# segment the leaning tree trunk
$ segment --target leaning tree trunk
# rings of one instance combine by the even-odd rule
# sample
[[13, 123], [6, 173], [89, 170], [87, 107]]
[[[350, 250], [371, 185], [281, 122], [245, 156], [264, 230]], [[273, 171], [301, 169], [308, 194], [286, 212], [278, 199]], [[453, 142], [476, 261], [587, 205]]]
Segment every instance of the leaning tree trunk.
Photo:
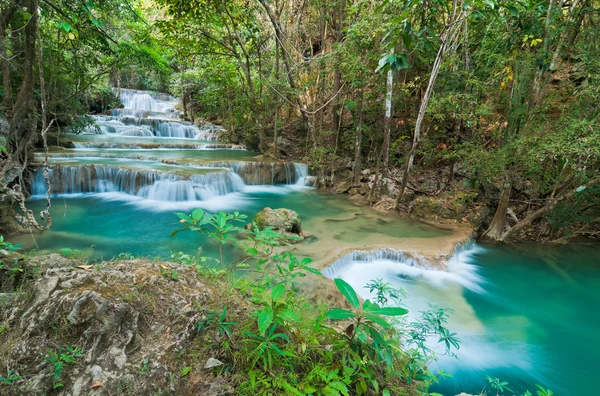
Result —
[[[403, 171], [403, 175], [401, 185], [393, 208], [398, 209], [400, 203], [404, 195], [416, 152], [419, 144], [422, 127], [426, 111], [431, 97], [433, 93], [433, 89], [446, 53], [457, 38], [461, 23], [465, 20], [466, 11], [459, 2], [454, 2], [453, 15], [445, 32], [433, 65], [428, 85], [420, 106], [413, 136], [413, 142], [406, 162]], [[459, 8], [463, 11], [458, 12]]]

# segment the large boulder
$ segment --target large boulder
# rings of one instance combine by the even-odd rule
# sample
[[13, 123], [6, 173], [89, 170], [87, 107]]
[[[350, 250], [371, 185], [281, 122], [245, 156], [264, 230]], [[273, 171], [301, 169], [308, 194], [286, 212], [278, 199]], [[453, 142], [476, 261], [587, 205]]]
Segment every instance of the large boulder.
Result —
[[[303, 230], [300, 217], [297, 212], [292, 210], [283, 208], [279, 209], [274, 209], [267, 207], [256, 215], [253, 221], [261, 230], [267, 227], [272, 227], [273, 230], [288, 236], [300, 237], [302, 240], [309, 235]], [[252, 229], [253, 225], [249, 223], [249, 228]]]

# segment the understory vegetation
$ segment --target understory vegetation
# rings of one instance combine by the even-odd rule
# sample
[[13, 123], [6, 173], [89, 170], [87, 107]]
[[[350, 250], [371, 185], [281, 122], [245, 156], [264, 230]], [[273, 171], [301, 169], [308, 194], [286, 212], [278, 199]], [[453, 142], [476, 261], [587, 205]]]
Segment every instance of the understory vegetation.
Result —
[[[136, 394], [140, 382], [150, 385], [160, 394], [195, 394], [207, 371], [222, 392], [239, 395], [259, 394], [316, 395], [436, 395], [427, 391], [430, 386], [450, 376], [442, 371], [431, 371], [428, 367], [442, 354], [454, 355], [460, 348], [460, 339], [446, 327], [451, 310], [432, 306], [427, 311], [410, 314], [402, 305], [403, 292], [378, 279], [368, 283], [366, 287], [374, 297], [361, 301], [354, 289], [342, 279], [334, 279], [335, 286], [343, 298], [337, 308], [334, 303], [315, 305], [306, 298], [297, 281], [302, 277], [321, 276], [320, 272], [310, 266], [310, 258], [300, 259], [286, 251], [288, 236], [275, 232], [269, 227], [249, 231], [234, 223], [245, 223], [245, 216], [237, 213], [211, 214], [197, 208], [191, 214], [177, 213], [183, 228], [172, 234], [184, 231], [196, 232], [225, 248], [238, 250], [240, 257], [227, 264], [222, 257], [206, 257], [200, 248], [195, 256], [173, 252], [171, 263], [154, 260], [141, 261], [126, 255], [109, 262], [85, 264], [82, 253], [68, 249], [60, 250], [70, 270], [97, 273], [93, 278], [102, 278], [105, 271], [141, 271], [156, 271], [168, 287], [176, 288], [196, 278], [204, 284], [198, 291], [213, 289], [218, 295], [209, 301], [193, 301], [189, 342], [186, 347], [166, 350], [167, 356], [154, 362], [142, 355], [139, 379], [126, 381], [125, 373], [121, 380], [92, 381], [92, 388], [118, 389], [120, 394]], [[74, 370], [97, 340], [80, 332], [92, 323], [78, 321], [72, 312], [43, 337], [42, 345], [57, 345], [46, 350], [38, 369], [13, 364], [19, 360], [11, 346], [19, 326], [15, 318], [5, 313], [1, 316], [2, 365], [8, 369], [6, 377], [0, 377], [0, 394], [27, 393], [27, 383], [38, 375], [47, 373], [52, 389], [71, 388], [77, 380]], [[76, 293], [78, 298], [96, 290], [117, 304], [127, 304], [150, 321], [170, 320], [153, 313], [163, 311], [161, 300], [165, 297], [152, 290], [157, 281], [147, 281], [131, 288], [113, 279], [104, 291], [89, 283]], [[5, 255], [0, 272], [3, 289], [7, 278], [19, 274], [19, 290], [25, 293], [14, 312], [26, 310], [32, 285], [48, 276], [39, 273], [50, 270], [41, 265], [34, 271], [28, 270], [27, 257], [16, 254], [17, 247], [3, 241], [2, 249], [15, 253], [8, 260]], [[507, 383], [495, 378], [489, 378], [490, 394], [513, 394]], [[153, 379], [150, 364], [166, 367], [167, 383]], [[549, 396], [553, 393], [538, 385], [537, 395]], [[168, 326], [176, 333], [179, 328], [177, 320]], [[126, 359], [135, 360], [135, 351], [130, 351]], [[140, 326], [140, 335], [144, 340], [146, 330]], [[151, 279], [151, 273], [145, 273], [146, 279]]]

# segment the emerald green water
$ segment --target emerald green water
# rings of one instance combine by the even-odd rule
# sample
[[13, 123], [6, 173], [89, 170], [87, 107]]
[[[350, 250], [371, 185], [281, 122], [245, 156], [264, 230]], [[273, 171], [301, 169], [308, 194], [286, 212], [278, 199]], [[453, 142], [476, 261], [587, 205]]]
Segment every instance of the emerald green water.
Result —
[[[54, 198], [52, 210], [53, 224], [50, 230], [32, 235], [23, 234], [14, 240], [24, 244], [26, 248], [36, 248], [56, 251], [61, 248], [84, 249], [94, 245], [94, 259], [108, 259], [125, 252], [136, 255], [169, 257], [170, 252], [177, 251], [191, 253], [201, 244], [206, 254], [216, 254], [216, 250], [199, 235], [183, 233], [174, 238], [169, 238], [170, 233], [179, 227], [178, 218], [174, 215], [175, 211], [188, 211], [201, 205], [212, 212], [222, 210], [229, 211], [238, 210], [251, 218], [264, 207], [293, 209], [300, 213], [305, 229], [314, 234], [314, 238], [292, 247], [299, 254], [321, 259], [336, 247], [362, 247], [376, 245], [382, 241], [392, 241], [404, 238], [432, 238], [449, 235], [450, 232], [419, 223], [399, 219], [395, 220], [364, 208], [356, 206], [339, 196], [320, 194], [311, 189], [302, 191], [286, 186], [249, 186], [242, 192], [229, 194], [207, 202], [184, 202], [160, 203], [113, 193]], [[44, 200], [31, 200], [29, 205], [36, 213], [44, 207]], [[227, 254], [232, 260], [237, 253], [232, 251]]]
[[[64, 150], [55, 153], [49, 158], [50, 162], [58, 162], [67, 157], [75, 157], [79, 158], [88, 157], [128, 158], [130, 159], [143, 158], [162, 160], [177, 160], [181, 162], [200, 163], [214, 161], [237, 161], [250, 160], [256, 156], [256, 154], [245, 150], [233, 150], [221, 149], [199, 150], [177, 149], [93, 149], [78, 149]], [[60, 160], [53, 160], [53, 157], [58, 157]]]
[[365, 299], [371, 295], [363, 287], [368, 279], [381, 278], [402, 288], [408, 293], [404, 302], [413, 318], [431, 302], [454, 310], [449, 322], [450, 330], [457, 333], [462, 345], [457, 352], [459, 361], [444, 355], [432, 368], [441, 368], [454, 376], [431, 389], [446, 395], [455, 395], [461, 392], [477, 394], [485, 389], [490, 394], [495, 394], [486, 380], [486, 376], [496, 377], [508, 382], [511, 389], [520, 396], [527, 388], [535, 394], [536, 383], [550, 388], [558, 395], [580, 396], [596, 394], [595, 361], [600, 349], [596, 339], [600, 325], [599, 305], [600, 275], [600, 246], [585, 246], [555, 247], [529, 245], [513, 246], [484, 244], [459, 254], [451, 260], [449, 272], [418, 270], [399, 263], [383, 260], [372, 262], [354, 262], [334, 275], [348, 281]]
[[[595, 357], [600, 350], [595, 338], [600, 328], [600, 317], [598, 313], [600, 281], [599, 246], [555, 247], [480, 245], [458, 257], [460, 263], [450, 269], [450, 276], [441, 275], [439, 271], [426, 271], [420, 276], [404, 276], [396, 263], [372, 263], [348, 269], [339, 275], [354, 285], [365, 298], [369, 295], [362, 287], [368, 279], [383, 278], [404, 288], [409, 293], [405, 304], [414, 312], [424, 309], [429, 302], [452, 307], [455, 311], [448, 326], [460, 336], [462, 346], [457, 353], [461, 361], [443, 357], [437, 365], [455, 376], [433, 389], [445, 395], [453, 395], [463, 391], [475, 393], [485, 388], [487, 375], [508, 381], [515, 392], [532, 389], [537, 382], [553, 389], [557, 395], [587, 395], [594, 386]], [[216, 254], [213, 247], [196, 234], [181, 234], [171, 239], [168, 234], [178, 228], [178, 219], [168, 210], [139, 206], [136, 202], [93, 195], [75, 198], [54, 200], [52, 211], [54, 222], [52, 230], [33, 236], [39, 249], [57, 250], [64, 247], [83, 249], [94, 245], [94, 257], [107, 259], [123, 252], [139, 255], [168, 257], [171, 251], [192, 252], [201, 245], [207, 255]], [[450, 234], [429, 226], [387, 217], [352, 204], [341, 197], [319, 194], [314, 191], [295, 191], [280, 187], [262, 187], [222, 199], [222, 207], [211, 210], [239, 210], [251, 216], [266, 206], [290, 208], [300, 212], [306, 229], [316, 234], [314, 238], [293, 247], [301, 255], [314, 255], [317, 260], [327, 257], [329, 251], [340, 246], [360, 248], [383, 241], [388, 244], [407, 238], [433, 239]], [[32, 248], [34, 244], [31, 236], [24, 235], [14, 240]], [[30, 201], [33, 210], [41, 209], [43, 201]], [[227, 259], [233, 259], [237, 252], [227, 251]]]

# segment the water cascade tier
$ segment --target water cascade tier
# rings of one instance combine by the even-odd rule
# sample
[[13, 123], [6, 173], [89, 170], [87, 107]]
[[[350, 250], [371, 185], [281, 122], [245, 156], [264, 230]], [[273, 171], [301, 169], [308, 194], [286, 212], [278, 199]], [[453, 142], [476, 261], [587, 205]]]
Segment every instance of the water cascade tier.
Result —
[[[213, 166], [206, 168], [198, 168], [198, 174], [178, 174], [176, 165], [173, 172], [166, 172], [144, 169], [136, 169], [115, 165], [79, 165], [69, 166], [56, 164], [49, 168], [49, 178], [51, 186], [51, 193], [63, 195], [89, 193], [102, 193], [117, 192], [152, 200], [181, 202], [179, 201], [200, 201], [244, 190], [247, 185], [260, 185], [303, 184], [308, 168], [301, 164], [287, 163], [271, 164], [238, 162], [240, 163], [229, 163], [225, 166]], [[39, 169], [35, 172], [31, 191], [33, 196], [46, 195], [47, 187], [43, 175], [43, 169]]]
[[[224, 170], [200, 174], [185, 175], [149, 170], [142, 170], [130, 169], [112, 165], [68, 166], [61, 166], [57, 165], [48, 170], [52, 194], [110, 193], [117, 192], [152, 200], [167, 201], [200, 201], [228, 194], [242, 190], [245, 185], [242, 179], [235, 173]], [[44, 195], [47, 190], [42, 170], [37, 170], [35, 174], [32, 186], [32, 195]]]
[[111, 116], [103, 115], [90, 115], [95, 124], [85, 129], [84, 133], [93, 134], [114, 134], [129, 137], [144, 137], [149, 138], [156, 137], [171, 138], [194, 139], [206, 141], [217, 141], [222, 128], [216, 125], [207, 123], [199, 127], [190, 122], [183, 120], [182, 114], [176, 110], [179, 101], [172, 96], [162, 93], [156, 93], [126, 89], [117, 89], [121, 101], [126, 108], [120, 109], [114, 109]]

